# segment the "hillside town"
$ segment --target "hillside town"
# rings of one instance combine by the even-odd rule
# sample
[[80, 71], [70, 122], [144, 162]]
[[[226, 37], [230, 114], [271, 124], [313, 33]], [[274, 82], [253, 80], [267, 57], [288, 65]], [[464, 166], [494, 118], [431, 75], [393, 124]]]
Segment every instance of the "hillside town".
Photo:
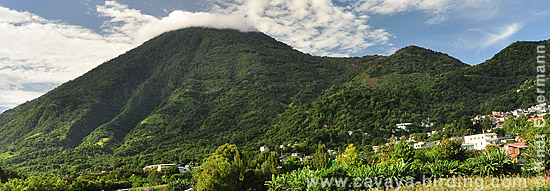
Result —
[[[489, 119], [493, 126], [482, 133], [451, 137], [450, 140], [461, 142], [461, 147], [465, 150], [484, 150], [490, 145], [503, 151], [515, 161], [521, 163], [525, 162], [520, 156], [528, 147], [521, 136], [501, 135], [491, 132], [495, 129], [503, 128], [504, 121], [510, 117], [516, 120], [521, 116], [525, 116], [531, 122], [542, 119], [550, 108], [545, 102], [525, 109], [517, 109], [510, 111], [503, 112], [499, 111], [494, 111], [489, 115], [485, 115], [477, 116], [471, 119], [472, 124], [478, 123], [484, 119]], [[413, 149], [421, 149], [441, 144], [442, 140], [428, 141], [417, 141], [413, 135], [409, 134], [408, 138], [403, 140], [393, 136], [389, 141], [395, 143], [402, 141], [407, 142]], [[312, 156], [307, 156], [301, 153], [291, 153], [280, 157], [280, 162], [286, 162], [291, 157], [297, 157], [302, 163]], [[396, 124], [392, 132], [408, 132], [413, 123], [404, 122]], [[420, 128], [431, 128], [436, 124], [428, 119], [420, 124]], [[336, 161], [340, 153], [338, 150], [328, 149], [327, 151]], [[439, 133], [436, 129], [426, 133], [426, 137], [431, 137]], [[260, 152], [270, 151], [269, 147], [264, 145], [259, 148]], [[372, 146], [372, 151], [379, 152], [382, 146]], [[279, 149], [283, 150], [287, 147], [293, 146], [289, 144], [287, 145], [280, 145]], [[355, 132], [360, 132], [360, 129], [355, 131], [349, 131], [346, 133], [350, 136]], [[368, 137], [368, 132], [363, 135]], [[389, 145], [389, 142], [384, 145]]]
[[[462, 142], [462, 148], [469, 150], [485, 150], [489, 144], [507, 152], [508, 156], [518, 161], [522, 162], [521, 155], [527, 148], [521, 136], [511, 136], [499, 135], [495, 133], [488, 133], [495, 129], [503, 128], [505, 120], [511, 117], [516, 120], [522, 115], [527, 117], [528, 121], [533, 122], [537, 120], [542, 120], [550, 108], [545, 102], [525, 109], [517, 109], [505, 112], [498, 111], [494, 111], [489, 115], [485, 115], [477, 116], [470, 120], [475, 124], [487, 118], [492, 122], [492, 128], [488, 129], [483, 133], [479, 134], [464, 135], [463, 137], [452, 137], [451, 140]], [[410, 137], [406, 142], [412, 145], [414, 149], [419, 149], [428, 147], [432, 147], [439, 144], [441, 140], [430, 142], [415, 141], [414, 137]], [[407, 130], [407, 126], [413, 123], [401, 123], [396, 125], [396, 130]], [[439, 133], [436, 131], [431, 131], [433, 132], [426, 133], [427, 137], [431, 137], [433, 135]], [[373, 151], [378, 151], [380, 147], [378, 146], [372, 146]], [[426, 127], [424, 123], [422, 127]], [[433, 126], [433, 123], [429, 124]]]
[[[545, 102], [525, 109], [516, 109], [512, 111], [503, 112], [499, 111], [494, 111], [489, 115], [476, 116], [471, 120], [474, 124], [484, 119], [489, 119], [492, 123], [492, 128], [488, 129], [483, 133], [451, 137], [450, 140], [461, 142], [461, 147], [465, 150], [484, 150], [490, 146], [505, 151], [508, 156], [514, 161], [521, 163], [525, 162], [520, 155], [529, 147], [524, 142], [523, 138], [519, 136], [506, 136], [495, 133], [490, 133], [493, 129], [503, 128], [504, 122], [507, 118], [512, 117], [516, 121], [521, 115], [526, 116], [529, 121], [533, 121], [542, 119], [550, 108]], [[419, 149], [433, 147], [440, 144], [443, 140], [427, 141], [416, 141], [411, 133], [407, 139], [399, 139], [393, 136], [389, 141], [395, 144], [404, 141], [411, 147], [415, 149]], [[147, 171], [153, 169], [159, 172], [170, 167], [177, 167], [180, 173], [193, 170], [200, 167], [192, 164], [185, 165], [171, 164], [155, 164], [146, 166], [142, 170]], [[300, 162], [305, 162], [313, 157], [299, 152], [293, 152], [279, 157], [279, 161], [283, 163], [292, 158]], [[408, 127], [414, 123], [400, 123], [395, 125], [397, 127], [392, 132], [408, 132]], [[335, 162], [341, 153], [339, 150], [328, 149], [327, 152]], [[421, 128], [429, 128], [434, 126], [435, 122], [430, 122], [428, 117], [427, 122], [421, 122]], [[285, 150], [290, 147], [300, 145], [296, 141], [294, 144], [281, 145], [276, 149]], [[264, 145], [259, 147], [259, 153], [272, 151], [268, 146]], [[440, 133], [435, 130], [426, 133], [426, 137], [430, 137]], [[372, 146], [372, 151], [379, 152], [382, 146]], [[348, 131], [347, 133], [350, 137], [355, 131]], [[366, 132], [364, 136], [369, 136]], [[389, 142], [384, 145], [389, 145]]]

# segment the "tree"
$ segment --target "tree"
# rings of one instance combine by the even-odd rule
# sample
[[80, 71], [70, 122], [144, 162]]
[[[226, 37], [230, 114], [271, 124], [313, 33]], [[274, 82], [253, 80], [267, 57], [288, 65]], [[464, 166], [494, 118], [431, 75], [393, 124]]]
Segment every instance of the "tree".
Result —
[[278, 174], [279, 172], [279, 165], [280, 167], [279, 155], [277, 152], [271, 151], [273, 152], [270, 152], [268, 157], [266, 161], [263, 163], [261, 167], [264, 174], [269, 175], [270, 178], [271, 176], [271, 174]]
[[201, 167], [201, 172], [198, 173], [196, 189], [200, 191], [211, 191], [224, 190], [231, 191], [242, 190], [242, 186], [244, 185], [244, 176], [247, 169], [247, 161], [244, 159], [242, 154], [235, 145], [225, 144], [217, 149], [212, 155], [207, 158]]
[[172, 166], [163, 170], [164, 175], [169, 178], [170, 177], [175, 174], [179, 174], [180, 173], [179, 169], [175, 166]]
[[189, 180], [185, 179], [177, 179], [168, 183], [168, 187], [170, 191], [182, 191], [186, 190], [191, 187], [191, 182]]
[[343, 166], [354, 166], [359, 165], [358, 154], [353, 144], [350, 144], [343, 153], [338, 156], [338, 163]]
[[440, 144], [435, 146], [433, 152], [434, 152], [434, 156], [436, 160], [463, 160], [465, 157], [465, 150], [461, 147], [461, 143], [448, 139], [443, 139]]
[[157, 185], [162, 184], [163, 180], [162, 179], [162, 173], [159, 172], [154, 169], [150, 169], [148, 173], [147, 179], [148, 179], [155, 185]]
[[322, 169], [327, 169], [329, 166], [329, 161], [330, 157], [325, 145], [323, 144], [318, 144], [318, 148], [317, 148], [316, 152], [313, 157], [313, 166], [314, 168], [319, 170]]
[[17, 174], [11, 171], [5, 170], [4, 171], [1, 167], [0, 169], [0, 183], [4, 183], [8, 181], [10, 179], [14, 178], [18, 178]]
[[459, 121], [458, 125], [459, 129], [471, 129], [473, 126], [473, 124], [471, 120], [466, 116], [462, 116]]
[[302, 163], [298, 157], [288, 157], [286, 162], [284, 163], [283, 167], [285, 171], [285, 172], [289, 172], [300, 169], [302, 167]]
[[513, 129], [514, 127], [515, 129], [516, 123], [516, 122], [513, 116], [511, 115], [507, 117], [504, 122], [503, 127], [504, 129], [508, 131]]
[[484, 132], [488, 130], [492, 129], [493, 125], [491, 120], [490, 117], [486, 117], [482, 119], [481, 124], [482, 129]]
[[521, 115], [517, 118], [516, 125], [517, 126], [518, 126], [522, 127], [526, 125], [528, 121], [528, 119], [525, 115]]
[[414, 148], [412, 148], [404, 142], [400, 142], [393, 146], [393, 149], [390, 153], [391, 158], [395, 160], [400, 160], [404, 162], [408, 162], [412, 160], [414, 157], [415, 153], [413, 149]]

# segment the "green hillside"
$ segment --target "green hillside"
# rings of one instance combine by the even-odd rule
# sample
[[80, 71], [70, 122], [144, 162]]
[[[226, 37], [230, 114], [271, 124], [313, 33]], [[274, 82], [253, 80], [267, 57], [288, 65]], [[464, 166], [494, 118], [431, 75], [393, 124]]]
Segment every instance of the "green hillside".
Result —
[[[532, 85], [535, 74], [535, 46], [543, 42], [518, 42], [511, 45], [484, 63], [474, 66], [469, 66], [450, 56], [415, 46], [406, 47], [389, 56], [367, 56], [360, 58], [340, 58], [318, 57], [302, 53], [261, 33], [244, 33], [236, 31], [199, 28], [188, 28], [163, 34], [126, 53], [103, 64], [80, 77], [64, 84], [37, 99], [0, 114], [0, 165], [17, 171], [43, 173], [63, 169], [72, 172], [95, 172], [123, 167], [139, 167], [153, 163], [200, 161], [222, 144], [229, 143], [252, 149], [264, 144], [275, 146], [284, 143], [303, 143], [305, 152], [309, 152], [319, 140], [327, 143], [334, 148], [352, 142], [365, 146], [391, 137], [393, 125], [400, 122], [413, 122], [417, 124], [428, 117], [440, 124], [464, 121], [465, 117], [488, 112], [494, 109], [507, 109], [525, 107], [535, 102]], [[350, 138], [346, 132], [362, 130]]]

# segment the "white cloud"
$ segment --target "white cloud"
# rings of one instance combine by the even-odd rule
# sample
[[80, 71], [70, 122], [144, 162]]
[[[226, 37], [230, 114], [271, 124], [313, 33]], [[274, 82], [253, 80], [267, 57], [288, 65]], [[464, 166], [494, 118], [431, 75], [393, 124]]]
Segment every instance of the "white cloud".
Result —
[[132, 47], [132, 45], [118, 40], [108, 35], [101, 35], [81, 27], [47, 20], [31, 13], [14, 11], [0, 6], [0, 79], [0, 107], [11, 107], [34, 98], [45, 92], [25, 88], [24, 84], [45, 83], [54, 83], [58, 84], [74, 78], [93, 68], [102, 62], [119, 54]]
[[245, 20], [233, 15], [222, 15], [202, 12], [194, 13], [179, 11], [175, 11], [163, 18], [158, 18], [144, 14], [139, 11], [113, 1], [106, 1], [104, 5], [97, 5], [96, 10], [101, 17], [107, 18], [102, 27], [103, 32], [99, 33], [82, 27], [48, 20], [28, 12], [20, 12], [0, 6], [0, 108], [9, 108], [37, 97], [47, 91], [42, 89], [33, 89], [31, 84], [59, 84], [79, 76], [107, 60], [115, 57], [151, 38], [167, 31], [193, 26], [202, 26], [216, 28], [232, 28], [244, 31], [255, 31], [254, 27]]
[[451, 1], [449, 0], [361, 0], [356, 3], [357, 6], [356, 11], [364, 11], [373, 13], [384, 14], [391, 14], [399, 12], [414, 10], [422, 10], [434, 12], [439, 13], [447, 11], [450, 7]]
[[464, 17], [470, 17], [475, 15], [475, 19], [486, 19], [492, 17], [496, 13], [496, 9], [492, 6], [495, 5], [495, 0], [462, 0], [458, 1], [454, 0], [350, 0], [354, 11], [377, 14], [393, 14], [410, 11], [422, 11], [428, 14], [431, 17], [424, 22], [428, 25], [438, 24], [447, 21], [451, 16], [460, 15]]
[[487, 47], [507, 39], [511, 36], [518, 32], [521, 28], [521, 26], [517, 23], [513, 23], [511, 24], [501, 28], [495, 33], [488, 33], [487, 36], [487, 40], [483, 42], [483, 47]]
[[257, 31], [252, 24], [243, 18], [232, 15], [224, 15], [202, 12], [190, 12], [178, 10], [172, 12], [167, 16], [160, 19], [149, 15], [143, 14], [138, 10], [128, 8], [128, 6], [120, 4], [114, 1], [106, 1], [105, 5], [97, 6], [97, 11], [101, 16], [111, 18], [103, 23], [104, 32], [117, 36], [117, 39], [123, 39], [130, 43], [140, 43], [168, 31], [189, 27], [205, 27], [221, 29], [236, 29], [244, 32]]
[[368, 16], [351, 11], [348, 7], [343, 7], [333, 4], [331, 0], [278, 0], [274, 1], [262, 0], [239, 0], [227, 1], [215, 0], [211, 11], [221, 14], [237, 15], [248, 19], [258, 30], [267, 34], [281, 41], [291, 45], [299, 50], [317, 55], [340, 56], [345, 56], [360, 52], [365, 49], [374, 45], [382, 45], [387, 44], [391, 35], [385, 29], [375, 29], [367, 23], [369, 18]]
[[457, 48], [470, 50], [477, 51], [481, 51], [492, 48], [496, 48], [496, 52], [510, 43], [510, 38], [518, 32], [524, 26], [519, 23], [509, 23], [496, 27], [488, 27], [467, 29], [467, 32], [463, 34], [455, 39], [452, 45]]

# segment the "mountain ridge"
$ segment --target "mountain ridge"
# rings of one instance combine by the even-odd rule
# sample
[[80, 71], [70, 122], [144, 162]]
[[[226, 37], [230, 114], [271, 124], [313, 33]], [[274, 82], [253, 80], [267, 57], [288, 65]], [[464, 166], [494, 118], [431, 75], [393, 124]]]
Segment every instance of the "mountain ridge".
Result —
[[[41, 173], [64, 168], [72, 168], [76, 171], [101, 171], [126, 166], [138, 167], [148, 163], [197, 161], [220, 145], [229, 142], [252, 148], [268, 143], [273, 145], [294, 140], [315, 144], [319, 141], [330, 142], [333, 148], [348, 142], [342, 133], [354, 127], [382, 138], [391, 135], [390, 124], [407, 119], [417, 122], [428, 116], [434, 116], [442, 124], [492, 108], [480, 104], [499, 102], [489, 98], [504, 95], [526, 83], [534, 65], [513, 65], [514, 62], [535, 59], [527, 50], [533, 47], [534, 42], [518, 43], [484, 63], [474, 66], [469, 66], [445, 54], [415, 46], [408, 46], [387, 57], [369, 56], [358, 58], [341, 58], [317, 57], [302, 53], [262, 33], [200, 28], [188, 28], [162, 34], [70, 81], [36, 99], [0, 114], [0, 163], [22, 171], [34, 171]], [[507, 80], [511, 83], [500, 89], [494, 88], [496, 83], [490, 80]], [[326, 124], [327, 134], [314, 135], [304, 129], [323, 129]], [[529, 104], [528, 100], [517, 98], [516, 102], [501, 107], [508, 107]], [[353, 139], [366, 145], [375, 142], [372, 137]], [[54, 166], [49, 169], [32, 169], [50, 163]], [[512, 76], [521, 76], [516, 79], [508, 80]], [[453, 115], [442, 115], [451, 110]], [[307, 110], [313, 114], [303, 116]]]

